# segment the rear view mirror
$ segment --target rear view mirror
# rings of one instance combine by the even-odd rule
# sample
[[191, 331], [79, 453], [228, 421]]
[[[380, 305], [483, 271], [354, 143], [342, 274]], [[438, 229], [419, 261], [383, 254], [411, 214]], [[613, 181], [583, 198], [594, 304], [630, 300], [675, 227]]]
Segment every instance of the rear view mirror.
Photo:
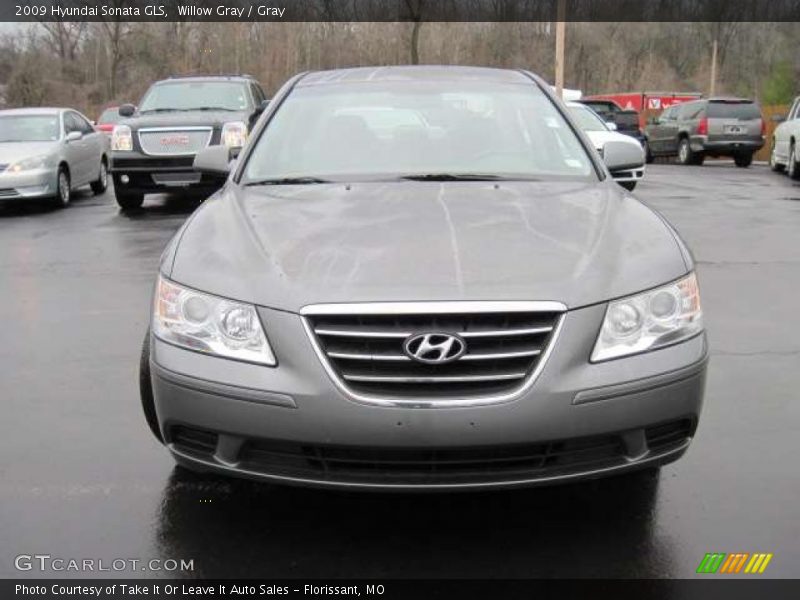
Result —
[[118, 112], [120, 116], [125, 118], [133, 116], [135, 112], [135, 105], [127, 103], [122, 105], [118, 108]]
[[606, 143], [603, 148], [603, 159], [608, 169], [612, 174], [617, 171], [621, 171], [640, 168], [645, 164], [645, 159], [644, 152], [639, 144], [633, 143], [611, 141]]
[[269, 100], [263, 100], [250, 116], [248, 122], [248, 130], [252, 131], [253, 127], [258, 119], [261, 115], [265, 111], [269, 104]]
[[195, 157], [193, 164], [194, 170], [200, 173], [223, 179], [227, 178], [231, 170], [232, 151], [229, 147], [222, 145], [216, 145], [207, 147], [199, 151]]

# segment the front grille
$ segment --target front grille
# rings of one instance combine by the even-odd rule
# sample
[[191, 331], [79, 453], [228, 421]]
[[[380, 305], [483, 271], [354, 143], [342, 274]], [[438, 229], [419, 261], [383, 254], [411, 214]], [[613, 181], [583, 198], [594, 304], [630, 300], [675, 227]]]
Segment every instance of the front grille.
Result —
[[[322, 357], [342, 384], [350, 391], [367, 396], [406, 399], [476, 398], [508, 393], [522, 386], [540, 363], [551, 341], [560, 316], [559, 312], [490, 312], [390, 314], [316, 314], [307, 316], [310, 331], [317, 341]], [[426, 364], [412, 359], [404, 350], [405, 343], [410, 337], [426, 333], [457, 334], [463, 341], [467, 349], [460, 358], [445, 364]]]
[[15, 197], [19, 195], [16, 189], [12, 188], [2, 188], [4, 189], [0, 189], [0, 197]]
[[185, 155], [194, 154], [208, 145], [212, 134], [212, 127], [200, 127], [198, 128], [178, 128], [166, 130], [141, 129], [138, 133], [139, 143], [144, 153], [152, 155]]
[[180, 168], [183, 170], [192, 170], [194, 157], [190, 156], [185, 157], [155, 158], [126, 158], [114, 157], [112, 165], [113, 169], [117, 170], [130, 169], [165, 169]]

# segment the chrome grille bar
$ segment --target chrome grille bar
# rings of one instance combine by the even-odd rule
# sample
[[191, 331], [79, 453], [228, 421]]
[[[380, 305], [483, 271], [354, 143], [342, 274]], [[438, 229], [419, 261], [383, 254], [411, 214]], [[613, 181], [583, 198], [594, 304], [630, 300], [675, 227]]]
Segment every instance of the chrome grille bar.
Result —
[[349, 381], [366, 382], [373, 382], [378, 383], [382, 382], [403, 383], [457, 383], [480, 382], [501, 381], [516, 380], [524, 378], [527, 373], [524, 372], [496, 375], [451, 376], [429, 376], [401, 377], [383, 376], [351, 375], [345, 374], [343, 378]]

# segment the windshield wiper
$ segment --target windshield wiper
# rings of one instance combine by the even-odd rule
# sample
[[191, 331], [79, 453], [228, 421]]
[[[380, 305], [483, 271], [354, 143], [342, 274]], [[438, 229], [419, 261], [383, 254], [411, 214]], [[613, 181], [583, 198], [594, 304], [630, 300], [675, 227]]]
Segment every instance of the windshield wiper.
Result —
[[289, 177], [266, 179], [246, 183], [245, 186], [286, 185], [293, 185], [316, 184], [332, 183], [331, 181], [309, 176], [300, 176], [298, 177]]
[[183, 109], [186, 111], [216, 111], [235, 112], [239, 112], [235, 109], [225, 107], [213, 106], [202, 106], [200, 107], [196, 107], [188, 109]]
[[422, 174], [402, 175], [398, 179], [413, 181], [492, 181], [508, 179], [500, 175], [476, 173], [426, 173]]
[[166, 107], [164, 108], [158, 108], [143, 110], [139, 112], [142, 114], [152, 113], [169, 112], [178, 112], [183, 109], [171, 107]]

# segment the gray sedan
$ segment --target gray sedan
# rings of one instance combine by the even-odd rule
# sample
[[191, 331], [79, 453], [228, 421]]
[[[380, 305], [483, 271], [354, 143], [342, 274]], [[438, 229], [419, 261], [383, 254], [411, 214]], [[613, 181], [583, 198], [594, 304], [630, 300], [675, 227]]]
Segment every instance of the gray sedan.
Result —
[[75, 110], [62, 108], [30, 108], [0, 111], [0, 201], [10, 199], [53, 199], [58, 206], [68, 206], [73, 190], [88, 184], [96, 195], [103, 193], [107, 186], [108, 147], [109, 143], [106, 136], [96, 131], [88, 119]]
[[544, 484], [653, 468], [682, 456], [694, 436], [702, 406], [707, 350], [694, 260], [672, 226], [617, 185], [609, 173], [641, 165], [642, 149], [636, 144], [606, 141], [602, 159], [546, 83], [528, 72], [459, 67], [385, 67], [302, 74], [285, 84], [232, 165], [232, 149], [214, 145], [197, 153], [194, 168], [225, 183], [195, 213], [163, 252], [141, 364], [142, 401], [148, 424], [180, 464], [191, 469], [284, 483], [359, 489], [478, 489]]

